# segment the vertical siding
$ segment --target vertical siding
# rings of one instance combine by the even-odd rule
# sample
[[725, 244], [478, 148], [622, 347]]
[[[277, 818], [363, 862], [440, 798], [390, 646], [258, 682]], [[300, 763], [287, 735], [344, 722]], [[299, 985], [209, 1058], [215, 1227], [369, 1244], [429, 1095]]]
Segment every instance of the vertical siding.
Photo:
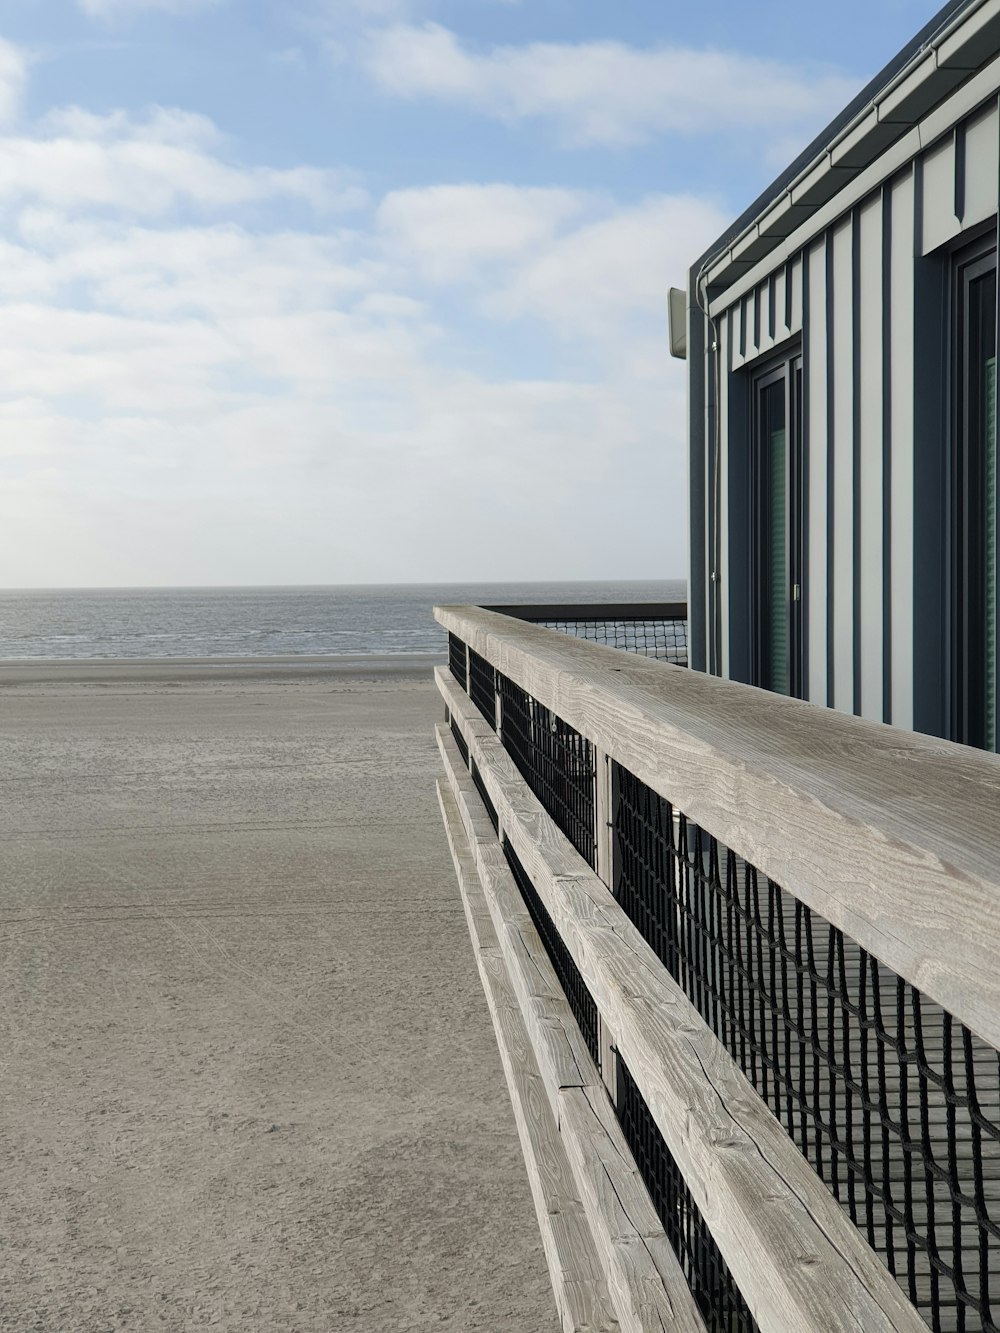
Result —
[[827, 337], [826, 242], [822, 240], [810, 248], [808, 269], [809, 297], [808, 306], [809, 320], [803, 332], [808, 345], [808, 417], [806, 434], [809, 478], [807, 531], [809, 580], [806, 592], [809, 672], [807, 696], [816, 702], [825, 703], [827, 695], [827, 552], [826, 540], [827, 518]]
[[889, 380], [892, 404], [890, 453], [891, 575], [891, 721], [897, 726], [913, 729], [913, 662], [914, 640], [913, 615], [913, 522], [914, 504], [913, 475], [914, 419], [913, 347], [914, 295], [914, 185], [912, 172], [908, 172], [892, 185], [890, 265], [892, 335], [890, 347]]
[[792, 263], [790, 289], [787, 295], [787, 303], [789, 315], [788, 330], [790, 332], [801, 328], [803, 321], [803, 268], [802, 257], [798, 256]]
[[860, 699], [855, 700], [856, 709], [866, 718], [883, 721], [883, 482], [882, 213], [882, 204], [880, 195], [859, 209], [858, 304], [856, 327], [859, 344], [858, 422], [860, 435], [858, 455], [859, 464], [860, 574], [859, 638], [860, 660]]
[[785, 320], [786, 298], [786, 285], [788, 281], [788, 274], [786, 266], [782, 266], [774, 275], [772, 281], [773, 295], [771, 299], [771, 308], [770, 313], [773, 317], [772, 343], [780, 343], [787, 335], [787, 329]]
[[[801, 331], [805, 380], [806, 541], [805, 572], [807, 698], [902, 727], [938, 731], [946, 726], [946, 674], [942, 666], [947, 630], [943, 572], [946, 564], [945, 465], [948, 435], [949, 283], [952, 248], [997, 213], [1000, 166], [1000, 108], [993, 98], [920, 153], [913, 163], [852, 209], [734, 301], [720, 328], [722, 364], [733, 378], [719, 410], [730, 459], [746, 459], [750, 428], [742, 393], [760, 361]], [[722, 583], [724, 640], [720, 662], [724, 674], [748, 672], [749, 606], [750, 500], [746, 476], [723, 467]]]
[[715, 516], [712, 511], [714, 500], [713, 483], [716, 447], [714, 428], [716, 406], [715, 401], [715, 354], [711, 350], [711, 326], [709, 322], [706, 332], [707, 343], [706, 380], [704, 394], [704, 504], [706, 540], [703, 555], [703, 573], [706, 655], [706, 669], [711, 673], [717, 673], [715, 654], [716, 623], [715, 618], [715, 593], [711, 575], [714, 566]]
[[998, 110], [995, 102], [984, 111], [971, 118], [965, 127], [965, 170], [962, 226], [967, 228], [984, 221], [997, 211], [997, 164], [1000, 153], [1000, 136], [998, 132]]
[[953, 136], [949, 136], [925, 153], [922, 160], [923, 178], [923, 195], [921, 225], [923, 254], [929, 253], [956, 236], [961, 229], [961, 224], [955, 214], [955, 156]]
[[689, 659], [693, 669], [705, 670], [707, 641], [705, 614], [705, 585], [703, 577], [703, 558], [708, 545], [705, 523], [704, 488], [706, 442], [704, 431], [705, 380], [707, 367], [705, 351], [705, 320], [697, 300], [695, 276], [690, 274], [687, 307], [687, 401], [688, 423], [687, 459], [689, 567], [688, 572]]
[[[720, 489], [719, 513], [720, 517], [720, 550], [719, 571], [722, 577], [719, 592], [721, 607], [719, 621], [721, 674], [726, 678], [730, 678], [730, 588], [731, 580], [729, 570], [729, 470], [726, 457], [724, 453], [719, 462], [719, 475], [717, 483]], [[717, 321], [718, 353], [718, 365], [724, 369], [730, 364], [729, 353], [729, 320], [724, 316]], [[728, 386], [721, 382], [718, 407], [720, 423], [721, 439], [726, 442], [729, 438]]]
[[854, 712], [854, 412], [853, 259], [852, 220], [848, 220], [834, 229], [832, 236], [833, 382], [829, 389], [833, 403], [833, 481], [832, 514], [833, 541], [830, 556], [833, 569], [833, 706], [842, 711]]

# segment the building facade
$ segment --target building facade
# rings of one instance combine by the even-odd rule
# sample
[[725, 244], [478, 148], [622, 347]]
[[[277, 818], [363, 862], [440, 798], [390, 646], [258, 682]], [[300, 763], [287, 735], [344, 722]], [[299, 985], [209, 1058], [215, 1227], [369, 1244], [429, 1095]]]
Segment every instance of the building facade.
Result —
[[997, 451], [996, 447], [997, 219], [1000, 190], [1000, 0], [953, 0], [690, 270], [687, 325], [691, 522], [690, 630], [692, 666], [871, 719], [997, 750]]

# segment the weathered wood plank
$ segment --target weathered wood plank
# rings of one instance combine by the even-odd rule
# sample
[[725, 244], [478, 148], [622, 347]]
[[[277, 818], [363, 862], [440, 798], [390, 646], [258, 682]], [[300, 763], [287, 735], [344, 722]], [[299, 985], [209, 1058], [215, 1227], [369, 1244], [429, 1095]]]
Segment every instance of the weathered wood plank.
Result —
[[705, 1326], [602, 1088], [565, 1089], [561, 1094], [560, 1131], [581, 1192], [599, 1254], [604, 1262], [621, 1326], [630, 1333], [702, 1333]]
[[562, 1087], [583, 1086], [589, 1077], [598, 1080], [584, 1040], [566, 1002], [547, 955], [496, 839], [478, 794], [461, 763], [451, 737], [438, 728], [438, 739], [449, 785], [459, 816], [466, 828], [479, 826], [479, 836], [469, 837], [469, 850], [476, 868], [483, 899], [490, 914], [495, 937], [504, 954], [508, 970], [557, 1121], [559, 1113], [558, 1093]]
[[[923, 1323], [874, 1254], [602, 884], [570, 846], [517, 775], [504, 772], [510, 762], [495, 737], [474, 740], [473, 746], [487, 789], [502, 815], [508, 834], [597, 1003], [744, 1296], [763, 1329], [823, 1330], [924, 1330]], [[507, 791], [520, 784], [516, 806]], [[567, 864], [576, 864], [576, 874], [564, 874]]]
[[438, 782], [438, 796], [462, 896], [473, 903], [466, 915], [481, 930], [476, 939], [476, 959], [491, 1015], [520, 1138], [544, 1248], [564, 1333], [618, 1333], [619, 1326], [588, 1223], [545, 1092], [499, 947], [486, 932], [489, 914], [482, 900], [474, 863], [451, 792], [444, 783]]
[[[629, 1333], [704, 1333], [704, 1324], [609, 1105], [599, 1074], [590, 1058], [543, 947], [510, 873], [485, 880], [478, 862], [480, 896], [470, 891], [467, 898], [485, 897], [520, 1008], [522, 1019], [533, 1016], [525, 1025], [536, 1059], [553, 1038], [564, 1043], [568, 1032], [574, 1032], [575, 1077], [567, 1080], [554, 1061], [538, 1059], [539, 1071], [545, 1084], [603, 1270], [607, 1275], [621, 1328]], [[449, 776], [456, 829], [460, 820], [459, 805], [479, 800], [456, 753], [448, 754], [445, 742], [454, 740], [437, 729]], [[469, 845], [466, 874], [470, 876], [479, 848]], [[439, 782], [439, 792], [450, 790]]]
[[934, 999], [995, 1047], [1000, 1045], [1000, 887], [1000, 757], [839, 713], [758, 689], [623, 653], [473, 608], [436, 608], [438, 621], [470, 642], [481, 655], [692, 819]]
[[[526, 822], [536, 821], [539, 844], [544, 841], [549, 867], [558, 865], [561, 873], [572, 877], [585, 864], [570, 843], [558, 830], [524, 782], [510, 757], [495, 734], [478, 721], [479, 713], [455, 685], [454, 680], [441, 668], [435, 668], [435, 678], [439, 689], [452, 711], [453, 717], [471, 750], [480, 745], [491, 758], [488, 766], [480, 765], [481, 777], [498, 812], [497, 800], [502, 788], [504, 807], [516, 812]], [[536, 853], [533, 846], [522, 861], [530, 874]]]

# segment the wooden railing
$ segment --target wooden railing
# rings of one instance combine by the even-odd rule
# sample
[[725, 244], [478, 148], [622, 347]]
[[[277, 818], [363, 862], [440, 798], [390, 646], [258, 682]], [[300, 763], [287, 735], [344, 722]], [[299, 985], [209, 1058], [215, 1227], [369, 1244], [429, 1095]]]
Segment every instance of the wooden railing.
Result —
[[513, 604], [489, 606], [484, 609], [616, 648], [680, 665], [688, 665], [687, 602], [639, 602], [635, 603], [605, 603]]
[[[565, 1326], [630, 1328], [897, 1329], [944, 1328], [993, 1329], [1000, 1309], [1000, 836], [1000, 761], [990, 756], [577, 640], [479, 608], [437, 608], [437, 619], [478, 663], [479, 696], [494, 681], [494, 728], [472, 702], [454, 669], [437, 673], [451, 728], [438, 729], [446, 773], [441, 802], [480, 955], [495, 950], [483, 979], [506, 977], [525, 1039], [511, 1055], [512, 1011], [495, 1021], [506, 1065], [543, 1087], [550, 1112], [546, 1152], [567, 1173], [562, 1186], [583, 1202], [579, 1231], [546, 1243]], [[624, 1145], [623, 1084], [679, 1179], [669, 1200]], [[566, 784], [578, 804], [580, 773], [592, 772], [594, 854], [560, 827]], [[567, 967], [596, 1007], [599, 1046], [588, 1054], [567, 1000]], [[537, 762], [525, 756], [524, 719], [517, 747], [505, 743], [503, 697], [516, 701], [540, 743]], [[697, 1267], [715, 1249], [744, 1314], [735, 1314]], [[536, 1198], [544, 1235], [560, 1211], [535, 1160]], [[557, 974], [542, 938], [550, 926], [568, 960]], [[538, 1137], [521, 1110], [522, 1140], [529, 1166]], [[624, 1162], [625, 1194], [608, 1174], [608, 1161]], [[475, 784], [454, 742], [453, 730], [468, 748]], [[680, 1246], [675, 1221], [683, 1212], [689, 1240]], [[587, 1135], [576, 1089], [590, 1108]], [[610, 1322], [585, 1324], [601, 1308]]]

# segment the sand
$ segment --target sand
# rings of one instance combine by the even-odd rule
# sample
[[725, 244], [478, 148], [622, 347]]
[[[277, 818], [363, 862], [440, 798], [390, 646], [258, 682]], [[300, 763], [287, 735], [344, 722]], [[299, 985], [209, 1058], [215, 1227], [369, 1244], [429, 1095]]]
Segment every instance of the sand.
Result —
[[553, 1330], [558, 1326], [513, 1120], [435, 801], [433, 725], [442, 712], [425, 664], [274, 663], [0, 666], [0, 1330], [90, 1333], [124, 1329], [323, 1330]]

